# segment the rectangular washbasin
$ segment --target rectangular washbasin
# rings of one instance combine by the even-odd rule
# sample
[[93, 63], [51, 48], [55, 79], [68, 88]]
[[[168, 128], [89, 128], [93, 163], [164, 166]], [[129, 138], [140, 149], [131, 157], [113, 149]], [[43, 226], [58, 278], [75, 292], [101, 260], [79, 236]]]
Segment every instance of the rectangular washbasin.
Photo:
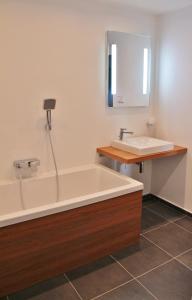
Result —
[[129, 152], [138, 155], [145, 155], [167, 151], [171, 150], [174, 148], [174, 144], [171, 142], [166, 141], [154, 138], [142, 136], [138, 136], [140, 137], [130, 137], [125, 140], [126, 141], [114, 140], [111, 145], [115, 148]]

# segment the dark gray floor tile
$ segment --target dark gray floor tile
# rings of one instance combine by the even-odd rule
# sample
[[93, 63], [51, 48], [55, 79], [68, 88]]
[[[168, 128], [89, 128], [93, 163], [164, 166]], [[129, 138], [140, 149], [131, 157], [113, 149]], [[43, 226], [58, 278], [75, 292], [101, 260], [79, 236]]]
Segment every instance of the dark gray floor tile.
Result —
[[33, 300], [68, 300], [80, 300], [80, 299], [73, 288], [71, 287], [69, 283], [68, 283], [63, 287], [58, 287], [57, 289], [46, 292], [40, 295], [36, 296], [30, 299]]
[[190, 268], [192, 269], [192, 250], [190, 250], [190, 251], [177, 258], [178, 260], [182, 262]]
[[145, 236], [172, 255], [176, 256], [189, 249], [192, 248], [192, 234], [184, 230], [176, 225], [172, 223], [164, 226], [151, 232], [143, 234]]
[[192, 272], [184, 266], [178, 262], [174, 260], [174, 261], [162, 266], [143, 276], [139, 278], [139, 281], [153, 293], [158, 299], [163, 300], [191, 300], [192, 294]]
[[143, 207], [147, 207], [151, 205], [152, 204], [159, 202], [160, 202], [156, 196], [151, 195], [147, 195], [143, 197]]
[[156, 213], [166, 219], [170, 221], [173, 221], [184, 215], [185, 214], [176, 208], [172, 207], [171, 207], [167, 205], [162, 203], [162, 202], [157, 201], [157, 202], [152, 204], [148, 206], [148, 209], [152, 210], [155, 214]]
[[56, 278], [55, 278], [42, 283], [34, 286], [28, 289], [22, 291], [16, 294], [9, 296], [9, 300], [23, 300], [27, 299], [36, 300], [64, 300], [62, 299], [69, 300], [79, 300], [79, 297], [77, 296], [75, 291], [70, 285], [64, 277], [64, 276]]
[[69, 283], [68, 282], [65, 286], [59, 287], [56, 289], [51, 290], [39, 295], [32, 298], [30, 299], [33, 300], [69, 300], [80, 300], [80, 299], [73, 288], [71, 287]]
[[147, 209], [148, 208], [143, 208], [142, 215], [142, 232], [146, 232], [147, 231], [158, 227], [164, 224], [168, 223], [168, 221], [162, 217], [161, 217]]
[[105, 258], [88, 265], [77, 269], [67, 274], [70, 279], [77, 290], [83, 299], [89, 299], [99, 295], [111, 289], [132, 279], [130, 275], [110, 257]]
[[143, 238], [141, 238], [139, 243], [112, 255], [132, 274], [132, 275], [136, 277], [165, 262], [172, 258], [171, 257], [154, 245]]
[[129, 283], [99, 298], [101, 300], [151, 300], [156, 299], [148, 293], [142, 286], [135, 281], [133, 281]]
[[192, 232], [192, 217], [188, 216], [185, 216], [187, 217], [181, 219], [181, 220], [176, 221], [175, 223]]

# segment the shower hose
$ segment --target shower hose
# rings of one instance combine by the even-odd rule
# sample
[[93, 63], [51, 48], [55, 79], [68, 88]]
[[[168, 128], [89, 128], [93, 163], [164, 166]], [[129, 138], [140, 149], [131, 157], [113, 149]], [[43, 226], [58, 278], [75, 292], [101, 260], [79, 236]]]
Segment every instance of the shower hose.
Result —
[[[58, 202], [60, 198], [59, 180], [59, 177], [57, 164], [54, 150], [52, 138], [51, 133], [49, 128], [47, 126], [47, 129], [49, 140], [50, 145], [51, 149], [52, 158], [53, 158], [54, 165], [56, 176], [56, 202]], [[21, 205], [24, 210], [25, 208], [25, 206], [23, 194], [23, 184], [21, 171], [19, 168], [17, 171], [19, 182], [19, 189]]]
[[[54, 166], [56, 174], [56, 202], [58, 202], [60, 198], [59, 191], [59, 177], [57, 164], [54, 149], [52, 139], [51, 133], [49, 128], [47, 129], [48, 133], [49, 141], [51, 149], [52, 159], [53, 157]], [[20, 199], [22, 208], [25, 209], [25, 206], [23, 194], [23, 183], [21, 171], [20, 169], [16, 170], [18, 171], [19, 187]]]
[[18, 173], [19, 183], [19, 188], [20, 198], [22, 209], [25, 209], [24, 199], [23, 194], [23, 189], [22, 174], [20, 173], [20, 169]]
[[59, 180], [58, 168], [57, 165], [55, 153], [53, 145], [52, 137], [50, 129], [47, 127], [48, 134], [50, 146], [51, 147], [51, 151], [54, 164], [54, 166], [56, 174], [56, 201], [58, 202], [60, 198]]

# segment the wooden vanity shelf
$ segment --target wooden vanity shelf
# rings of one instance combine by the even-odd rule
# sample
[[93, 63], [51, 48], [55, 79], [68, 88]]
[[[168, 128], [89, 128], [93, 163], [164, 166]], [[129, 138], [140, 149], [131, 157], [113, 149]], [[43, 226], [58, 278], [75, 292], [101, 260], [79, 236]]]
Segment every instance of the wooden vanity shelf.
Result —
[[120, 162], [128, 164], [131, 164], [143, 162], [147, 160], [151, 160], [159, 158], [169, 157], [183, 154], [187, 153], [187, 148], [178, 146], [174, 146], [174, 149], [172, 150], [162, 152], [154, 153], [155, 154], [139, 155], [133, 154], [126, 151], [120, 150], [111, 146], [107, 146], [109, 147], [103, 147], [97, 148], [97, 153], [99, 153], [99, 154]]

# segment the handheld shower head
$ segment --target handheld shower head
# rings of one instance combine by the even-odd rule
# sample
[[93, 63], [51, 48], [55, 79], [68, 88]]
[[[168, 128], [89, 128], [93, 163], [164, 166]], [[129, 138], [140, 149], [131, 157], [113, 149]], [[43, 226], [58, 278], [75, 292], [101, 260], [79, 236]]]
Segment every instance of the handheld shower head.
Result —
[[51, 118], [51, 110], [55, 109], [56, 104], [56, 100], [54, 99], [46, 99], [44, 100], [43, 109], [46, 110], [47, 120], [46, 129], [47, 127], [49, 131], [50, 130], [52, 129]]
[[44, 102], [43, 106], [44, 110], [51, 110], [55, 109], [56, 103], [56, 99], [45, 99]]

